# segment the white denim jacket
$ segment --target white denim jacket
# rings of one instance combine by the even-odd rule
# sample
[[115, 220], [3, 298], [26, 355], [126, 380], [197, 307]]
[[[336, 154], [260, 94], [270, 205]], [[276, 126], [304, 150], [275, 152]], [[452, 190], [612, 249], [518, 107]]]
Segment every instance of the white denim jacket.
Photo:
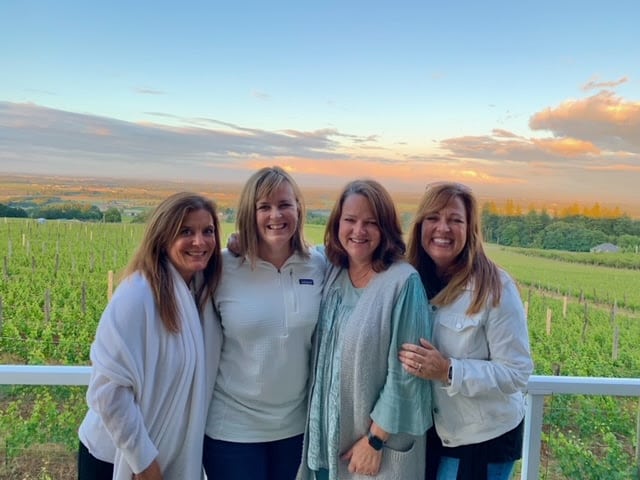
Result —
[[521, 298], [514, 282], [506, 272], [501, 271], [502, 292], [500, 304], [496, 308], [490, 307], [491, 299], [481, 311], [470, 316], [465, 313], [472, 299], [472, 284], [468, 287], [458, 299], [451, 304], [440, 308], [435, 308], [433, 343], [443, 355], [451, 359], [452, 377], [450, 387], [435, 381], [432, 389], [434, 420], [437, 432], [445, 447], [452, 447], [478, 443], [495, 438], [515, 428], [524, 417], [524, 391], [533, 368], [526, 320]]

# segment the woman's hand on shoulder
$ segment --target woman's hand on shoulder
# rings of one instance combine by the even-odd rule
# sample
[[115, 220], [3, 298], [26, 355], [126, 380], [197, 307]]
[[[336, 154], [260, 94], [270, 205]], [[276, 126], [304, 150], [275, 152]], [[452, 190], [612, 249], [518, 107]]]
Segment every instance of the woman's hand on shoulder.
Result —
[[447, 383], [450, 360], [442, 355], [427, 339], [420, 338], [420, 345], [408, 343], [403, 344], [399, 352], [398, 357], [404, 368], [407, 372], [415, 376], [428, 380], [438, 380]]
[[227, 248], [230, 253], [236, 257], [240, 256], [241, 248], [239, 237], [237, 231], [229, 235], [227, 242]]

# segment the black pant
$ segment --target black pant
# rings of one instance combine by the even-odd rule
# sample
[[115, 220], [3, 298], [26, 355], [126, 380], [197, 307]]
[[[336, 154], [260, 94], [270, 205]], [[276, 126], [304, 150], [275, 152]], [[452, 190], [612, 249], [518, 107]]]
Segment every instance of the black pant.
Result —
[[79, 442], [78, 463], [78, 480], [112, 480], [114, 464], [102, 461], [94, 457], [88, 450], [82, 442]]
[[205, 436], [204, 442], [203, 463], [208, 479], [239, 480], [294, 480], [301, 461], [303, 434], [293, 437], [275, 441], [251, 443], [240, 443], [215, 440]]

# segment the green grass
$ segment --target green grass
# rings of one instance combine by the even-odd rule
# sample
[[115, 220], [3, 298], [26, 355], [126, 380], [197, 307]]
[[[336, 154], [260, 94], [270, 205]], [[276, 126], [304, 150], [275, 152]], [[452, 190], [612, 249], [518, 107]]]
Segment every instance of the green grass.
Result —
[[540, 288], [575, 297], [582, 297], [596, 302], [612, 304], [616, 302], [618, 306], [640, 311], [640, 277], [637, 270], [615, 268], [564, 261], [521, 254], [517, 251], [492, 244], [485, 245], [487, 253], [493, 260], [504, 268], [521, 284]]

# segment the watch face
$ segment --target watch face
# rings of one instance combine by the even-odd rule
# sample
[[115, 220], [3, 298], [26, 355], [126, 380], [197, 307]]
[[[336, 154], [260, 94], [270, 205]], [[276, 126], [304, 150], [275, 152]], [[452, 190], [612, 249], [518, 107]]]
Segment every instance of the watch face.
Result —
[[368, 442], [370, 446], [376, 450], [379, 450], [383, 448], [384, 442], [380, 438], [370, 433], [368, 435]]

